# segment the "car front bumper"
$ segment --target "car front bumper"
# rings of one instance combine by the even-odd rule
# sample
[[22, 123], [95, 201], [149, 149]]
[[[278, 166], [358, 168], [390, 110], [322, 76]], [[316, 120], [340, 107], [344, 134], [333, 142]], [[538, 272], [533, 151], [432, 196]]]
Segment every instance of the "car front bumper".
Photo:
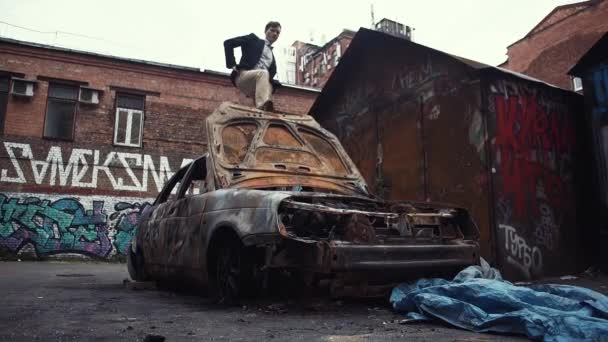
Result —
[[467, 266], [479, 264], [479, 246], [477, 242], [466, 240], [451, 244], [407, 244], [375, 245], [355, 244], [338, 241], [309, 243], [295, 240], [291, 240], [286, 247], [289, 263], [299, 268], [321, 273], [360, 272], [390, 271], [391, 272], [420, 271], [438, 269], [461, 269]]

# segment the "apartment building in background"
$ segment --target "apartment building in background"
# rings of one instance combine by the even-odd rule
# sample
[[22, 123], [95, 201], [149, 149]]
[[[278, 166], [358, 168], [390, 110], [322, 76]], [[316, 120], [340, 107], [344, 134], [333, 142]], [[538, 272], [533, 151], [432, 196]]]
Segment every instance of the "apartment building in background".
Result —
[[568, 75], [568, 72], [577, 62], [608, 30], [608, 0], [590, 0], [556, 7], [522, 38], [507, 47], [508, 59], [500, 67], [529, 75], [566, 89], [581, 91], [583, 87], [580, 78]]
[[[287, 62], [288, 68], [296, 68], [285, 72], [286, 81], [295, 79], [295, 85], [317, 88], [322, 88], [325, 84], [337, 66], [341, 58], [349, 46], [356, 32], [348, 29], [345, 29], [335, 37], [321, 46], [315, 44], [299, 41], [293, 43], [286, 58]], [[389, 19], [385, 18], [372, 25], [374, 30], [386, 33], [404, 39], [411, 40], [413, 28]]]

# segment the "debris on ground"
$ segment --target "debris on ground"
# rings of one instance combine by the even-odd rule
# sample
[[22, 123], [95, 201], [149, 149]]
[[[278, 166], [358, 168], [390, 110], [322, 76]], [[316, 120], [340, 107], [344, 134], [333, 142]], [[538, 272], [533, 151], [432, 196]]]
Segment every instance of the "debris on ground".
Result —
[[441, 320], [454, 326], [476, 332], [492, 332], [525, 335], [532, 339], [542, 339], [546, 341], [569, 340], [597, 340], [608, 335], [608, 297], [602, 294], [586, 288], [567, 285], [554, 285], [542, 284], [526, 286], [517, 286], [503, 279], [498, 271], [490, 267], [485, 260], [481, 260], [481, 266], [470, 266], [463, 270], [451, 281], [443, 279], [421, 279], [413, 283], [404, 283], [393, 289], [390, 300], [395, 311], [407, 314], [403, 323], [437, 320]]
[[560, 277], [560, 280], [575, 280], [579, 278], [577, 276], [567, 275], [565, 276]]
[[600, 276], [601, 275], [601, 271], [596, 267], [595, 266], [591, 266], [580, 275], [589, 278], [596, 278]]
[[521, 286], [528, 286], [533, 284], [533, 282], [523, 281], [518, 281], [520, 282], [515, 282], [514, 285]]
[[143, 341], [144, 342], [164, 342], [165, 340], [165, 336], [159, 335], [155, 335], [149, 334], [147, 335], [146, 335]]
[[123, 282], [123, 286], [128, 289], [131, 290], [156, 290], [157, 286], [156, 282], [152, 281], [132, 281], [128, 279], [124, 279]]
[[263, 311], [266, 313], [272, 313], [283, 314], [288, 312], [288, 310], [287, 305], [281, 303], [277, 303], [275, 304], [271, 304], [266, 307]]

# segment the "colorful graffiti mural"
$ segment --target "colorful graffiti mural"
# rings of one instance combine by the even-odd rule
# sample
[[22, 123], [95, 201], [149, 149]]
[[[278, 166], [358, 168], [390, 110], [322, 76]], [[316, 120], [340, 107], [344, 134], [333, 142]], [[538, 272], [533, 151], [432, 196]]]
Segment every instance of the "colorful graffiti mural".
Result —
[[543, 254], [555, 252], [559, 249], [562, 227], [570, 225], [575, 211], [573, 184], [573, 160], [576, 143], [573, 115], [557, 96], [552, 97], [551, 93], [541, 92], [536, 88], [503, 81], [493, 87], [490, 97], [491, 109], [495, 114], [494, 164], [496, 176], [498, 237], [505, 245], [502, 258], [525, 278], [543, 275]]
[[125, 254], [129, 243], [136, 230], [136, 225], [142, 211], [151, 204], [140, 199], [135, 202], [131, 199], [127, 202], [120, 199], [105, 199], [66, 197], [52, 199], [43, 195], [29, 194], [0, 194], [0, 248], [16, 254], [25, 253], [38, 257], [66, 253], [76, 253], [99, 258], [109, 258], [115, 255]]

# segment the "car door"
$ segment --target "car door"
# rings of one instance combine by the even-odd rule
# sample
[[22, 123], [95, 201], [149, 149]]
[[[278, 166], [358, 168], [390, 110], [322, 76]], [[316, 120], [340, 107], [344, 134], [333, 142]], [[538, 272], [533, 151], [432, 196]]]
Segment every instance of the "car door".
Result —
[[202, 241], [203, 234], [201, 230], [204, 210], [207, 198], [205, 180], [207, 172], [206, 165], [206, 157], [193, 161], [179, 185], [177, 192], [176, 199], [167, 214], [163, 232], [166, 246], [166, 263], [178, 277], [198, 278], [202, 272], [200, 253], [203, 246]]
[[176, 172], [165, 184], [154, 202], [149, 215], [143, 219], [139, 228], [140, 240], [141, 245], [144, 252], [146, 263], [148, 266], [148, 272], [162, 277], [166, 277], [166, 250], [164, 237], [165, 223], [167, 217], [175, 206], [175, 195], [177, 191], [177, 187], [189, 168], [185, 167]]

